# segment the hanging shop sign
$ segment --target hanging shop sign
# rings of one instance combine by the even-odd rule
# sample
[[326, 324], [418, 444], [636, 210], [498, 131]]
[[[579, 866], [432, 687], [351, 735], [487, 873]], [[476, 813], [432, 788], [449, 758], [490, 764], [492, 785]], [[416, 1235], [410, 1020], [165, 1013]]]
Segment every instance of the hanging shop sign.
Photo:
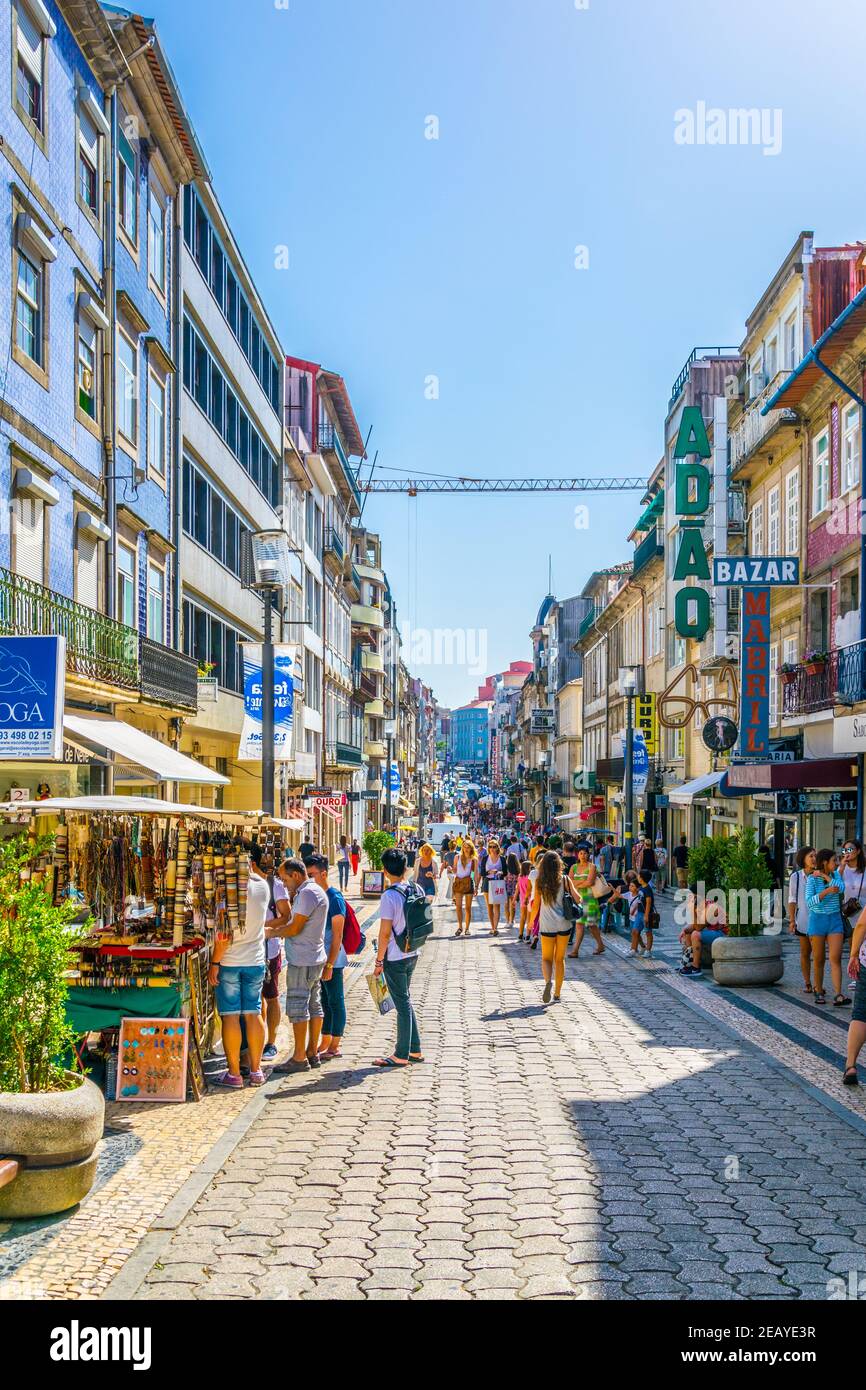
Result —
[[[297, 647], [279, 645], [274, 647], [274, 757], [277, 762], [289, 761], [293, 758], [292, 737], [295, 686], [294, 677], [299, 665]], [[244, 643], [244, 719], [237, 761], [262, 761], [262, 725], [263, 703], [262, 644]]]
[[786, 763], [802, 761], [804, 754], [802, 734], [798, 734], [770, 739], [768, 751], [759, 755], [745, 756], [737, 750], [731, 760], [733, 764], [745, 764], [757, 762]]
[[[634, 797], [639, 797], [643, 795], [646, 789], [649, 773], [649, 756], [643, 734], [636, 730], [633, 734], [632, 753], [632, 792]], [[625, 783], [623, 783], [623, 792], [625, 792]]]
[[836, 814], [857, 814], [857, 790], [816, 792], [787, 790], [776, 793], [776, 810], [781, 814], [829, 813]]
[[800, 581], [800, 562], [798, 557], [785, 558], [767, 557], [736, 557], [715, 558], [713, 568], [713, 582], [718, 587], [741, 586], [745, 585], [796, 586]]
[[322, 795], [309, 798], [309, 803], [313, 809], [322, 810], [329, 812], [338, 812], [348, 804], [347, 794], [344, 792], [331, 795]]
[[392, 794], [401, 790], [402, 782], [399, 767], [396, 762], [391, 762], [389, 772], [389, 783]]
[[736, 743], [739, 732], [737, 725], [733, 720], [724, 716], [719, 716], [709, 720], [704, 726], [702, 732], [702, 740], [706, 748], [715, 753], [722, 753], [731, 749]]
[[739, 749], [741, 753], [749, 755], [764, 755], [769, 751], [770, 704], [770, 587], [743, 588], [741, 624], [742, 637], [741, 708]]
[[37, 636], [15, 637], [0, 637], [0, 759], [61, 760], [63, 756], [63, 717], [65, 692], [66, 638]]
[[635, 728], [643, 734], [647, 751], [650, 757], [654, 757], [658, 750], [658, 732], [657, 697], [655, 693], [651, 693], [636, 697], [635, 702]]
[[711, 625], [711, 605], [709, 589], [699, 586], [711, 578], [702, 525], [710, 504], [711, 473], [703, 461], [712, 455], [702, 413], [698, 407], [690, 406], [683, 409], [673, 455], [675, 471], [675, 513], [679, 521], [679, 541], [672, 579], [680, 587], [675, 591], [674, 613], [675, 628], [679, 637], [702, 641]]
[[530, 732], [531, 736], [542, 735], [553, 731], [555, 727], [555, 710], [535, 708], [531, 711], [530, 720]]

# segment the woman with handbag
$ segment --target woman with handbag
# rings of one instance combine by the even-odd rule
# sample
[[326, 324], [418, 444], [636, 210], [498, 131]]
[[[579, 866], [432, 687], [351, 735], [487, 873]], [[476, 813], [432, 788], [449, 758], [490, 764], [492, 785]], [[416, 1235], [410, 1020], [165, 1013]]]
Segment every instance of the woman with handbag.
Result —
[[569, 880], [577, 892], [583, 915], [577, 922], [574, 946], [568, 956], [577, 960], [587, 926], [596, 943], [596, 950], [592, 953], [598, 957], [606, 950], [600, 931], [600, 898], [608, 896], [610, 892], [609, 886], [592, 861], [589, 848], [582, 845], [577, 848], [577, 862], [570, 871]]
[[578, 891], [569, 877], [563, 874], [562, 862], [556, 851], [547, 851], [538, 862], [538, 875], [536, 880], [531, 912], [537, 915], [542, 951], [542, 971], [545, 984], [542, 999], [545, 1004], [550, 1003], [553, 991], [553, 1003], [559, 1003], [564, 979], [567, 947], [574, 921], [574, 908], [579, 900]]
[[816, 861], [816, 850], [810, 846], [804, 846], [797, 853], [795, 860], [796, 866], [789, 879], [788, 892], [789, 933], [798, 935], [801, 973], [804, 981], [802, 992], [809, 994], [814, 993], [811, 978], [811, 945], [808, 928], [809, 924], [809, 908], [806, 896], [806, 883], [809, 876], [815, 871]]
[[473, 841], [468, 836], [464, 839], [460, 852], [455, 859], [454, 868], [453, 894], [458, 924], [455, 936], [470, 936], [470, 929], [473, 899], [475, 893], [477, 866], [477, 854]]
[[866, 881], [866, 858], [860, 840], [848, 839], [843, 846], [841, 861], [841, 872], [845, 888], [842, 907], [842, 914], [848, 928], [847, 935], [853, 930], [853, 926], [858, 920], [862, 909], [866, 904], [866, 890], [863, 885]]
[[499, 843], [494, 838], [488, 842], [486, 858], [483, 867], [482, 892], [485, 898], [491, 931], [491, 936], [497, 936], [503, 898], [507, 897], [505, 889], [505, 868]]

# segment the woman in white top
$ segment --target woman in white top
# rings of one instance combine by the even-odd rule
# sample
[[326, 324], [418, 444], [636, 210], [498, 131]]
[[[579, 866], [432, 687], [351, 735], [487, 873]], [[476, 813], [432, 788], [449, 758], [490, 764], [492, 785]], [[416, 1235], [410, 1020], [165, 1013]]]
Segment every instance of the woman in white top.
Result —
[[802, 992], [809, 994], [814, 993], [811, 981], [811, 945], [808, 932], [809, 918], [809, 908], [806, 897], [806, 884], [808, 877], [816, 871], [816, 852], [813, 847], [805, 846], [798, 851], [795, 860], [795, 868], [790, 877], [788, 888], [788, 906], [789, 932], [798, 936], [799, 944], [801, 973], [804, 981]]
[[530, 920], [538, 912], [540, 937], [542, 948], [542, 970], [545, 986], [542, 997], [545, 1004], [550, 1002], [553, 988], [553, 1003], [559, 1003], [564, 980], [566, 951], [574, 923], [566, 914], [566, 893], [576, 905], [580, 900], [579, 893], [569, 877], [564, 874], [561, 859], [556, 851], [547, 851], [538, 862], [538, 871], [530, 914]]
[[466, 837], [461, 849], [455, 860], [454, 871], [453, 894], [458, 924], [455, 936], [459, 937], [465, 932], [467, 938], [470, 934], [473, 898], [475, 893], [475, 878], [477, 871], [477, 854], [472, 840]]
[[847, 839], [842, 850], [840, 869], [845, 887], [843, 903], [843, 917], [853, 924], [859, 917], [861, 910], [866, 904], [866, 859], [861, 842], [854, 839]]
[[342, 893], [347, 892], [351, 866], [350, 861], [350, 848], [346, 836], [342, 835], [336, 850], [336, 858], [338, 871], [339, 889]]
[[492, 838], [488, 843], [487, 850], [487, 857], [484, 869], [483, 889], [492, 936], [497, 936], [502, 904], [498, 902], [491, 902], [490, 891], [491, 881], [504, 883], [505, 873], [505, 866], [499, 842]]
[[244, 1084], [240, 1069], [241, 1016], [244, 1020], [250, 1064], [250, 1085], [261, 1086], [266, 1080], [260, 1066], [267, 1033], [260, 1013], [266, 965], [265, 928], [271, 897], [270, 885], [258, 866], [262, 857], [261, 846], [253, 845], [250, 850], [245, 919], [232, 933], [218, 936], [214, 946], [209, 975], [211, 985], [215, 987], [217, 1008], [221, 1018], [226, 1069], [217, 1079], [216, 1084], [229, 1089], [242, 1089]]

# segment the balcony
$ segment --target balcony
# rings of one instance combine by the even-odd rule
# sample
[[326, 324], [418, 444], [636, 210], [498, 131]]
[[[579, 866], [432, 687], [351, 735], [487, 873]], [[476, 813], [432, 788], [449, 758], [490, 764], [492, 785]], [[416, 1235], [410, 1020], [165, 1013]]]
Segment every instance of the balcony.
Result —
[[380, 653], [370, 650], [365, 650], [362, 654], [362, 658], [361, 662], [363, 670], [376, 674], [384, 674], [384, 658]]
[[363, 749], [360, 743], [345, 743], [339, 740], [327, 740], [325, 746], [325, 764], [328, 769], [338, 770], [347, 769], [351, 770], [359, 768], [363, 765]]
[[653, 560], [664, 556], [663, 534], [660, 528], [654, 527], [645, 537], [643, 541], [635, 548], [633, 560], [633, 574], [636, 575]]
[[361, 626], [366, 626], [380, 629], [384, 627], [384, 614], [381, 607], [357, 603], [352, 605], [351, 618], [352, 623]]
[[344, 583], [349, 596], [355, 603], [360, 600], [362, 593], [362, 584], [361, 577], [356, 567], [347, 556], [344, 565]]
[[364, 756], [369, 759], [379, 760], [387, 757], [385, 740], [367, 739], [364, 745]]
[[837, 660], [839, 653], [835, 650], [829, 653], [829, 659], [820, 669], [809, 672], [804, 663], [799, 663], [789, 675], [782, 674], [782, 709], [783, 719], [832, 709], [836, 701], [837, 673]]
[[142, 700], [153, 701], [184, 712], [195, 713], [198, 708], [198, 687], [197, 664], [194, 659], [145, 637], [140, 638], [140, 687]]
[[712, 347], [695, 347], [683, 367], [674, 383], [669, 403], [670, 412], [688, 381], [692, 366], [700, 359], [709, 357], [734, 358], [739, 357], [739, 348], [733, 347], [710, 346]]
[[782, 408], [771, 411], [766, 416], [761, 414], [762, 408], [791, 374], [786, 371], [780, 371], [767, 381], [763, 375], [750, 378], [750, 386], [754, 392], [747, 404], [743, 414], [729, 435], [729, 461], [732, 474], [741, 467], [770, 441], [782, 427], [795, 427], [798, 422], [796, 413], [792, 409]]
[[[41, 585], [4, 569], [0, 569], [0, 634], [21, 636], [36, 635], [66, 637], [66, 672], [83, 680], [124, 690], [138, 690], [140, 681], [139, 652], [139, 635], [134, 630]], [[193, 688], [196, 670], [193, 662]], [[194, 694], [193, 709], [198, 704]]]
[[339, 532], [333, 527], [326, 527], [324, 531], [323, 560], [326, 566], [335, 574], [342, 574], [345, 560], [345, 547]]
[[837, 656], [837, 699], [840, 704], [852, 705], [866, 701], [866, 643], [862, 641], [839, 649]]

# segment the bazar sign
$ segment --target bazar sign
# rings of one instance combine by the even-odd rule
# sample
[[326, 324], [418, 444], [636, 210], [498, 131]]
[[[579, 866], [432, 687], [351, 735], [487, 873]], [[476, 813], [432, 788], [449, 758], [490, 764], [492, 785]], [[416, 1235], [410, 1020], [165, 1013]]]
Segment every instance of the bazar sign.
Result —
[[857, 809], [857, 791], [838, 791], [814, 792], [790, 790], [776, 793], [776, 812], [788, 814], [823, 813], [847, 814], [855, 813]]
[[714, 560], [713, 583], [720, 587], [751, 585], [797, 586], [800, 579], [800, 558], [746, 557], [727, 557]]
[[66, 649], [65, 638], [36, 636], [16, 637], [0, 637], [0, 759], [61, 760], [63, 756], [63, 718], [65, 691]]

